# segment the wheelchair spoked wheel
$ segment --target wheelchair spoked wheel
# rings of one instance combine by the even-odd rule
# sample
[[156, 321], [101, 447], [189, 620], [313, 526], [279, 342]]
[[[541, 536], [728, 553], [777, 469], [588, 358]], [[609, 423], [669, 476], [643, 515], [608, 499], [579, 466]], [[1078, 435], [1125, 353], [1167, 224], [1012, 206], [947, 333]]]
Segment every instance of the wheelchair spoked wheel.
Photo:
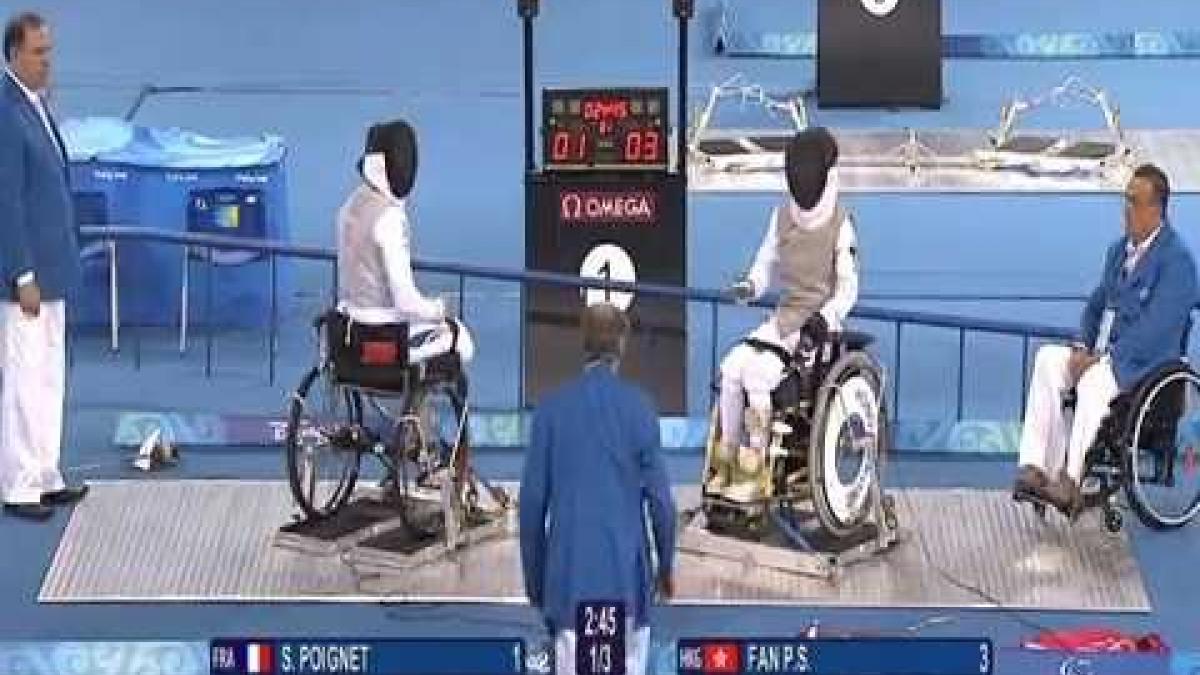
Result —
[[466, 455], [468, 445], [465, 395], [460, 386], [450, 382], [425, 382], [414, 388], [405, 405], [405, 413], [398, 422], [400, 426], [392, 460], [395, 466], [395, 475], [386, 483], [400, 507], [404, 524], [414, 533], [424, 536], [433, 536], [438, 528], [435, 524], [418, 522], [407, 513], [411, 502], [410, 489], [414, 484], [422, 488], [449, 492], [450, 517], [462, 524], [467, 507], [472, 506], [476, 499], [468, 488], [469, 467]]
[[1132, 431], [1125, 457], [1125, 490], [1130, 506], [1146, 526], [1156, 529], [1173, 529], [1188, 524], [1200, 511], [1200, 382], [1200, 377], [1183, 363], [1162, 375], [1139, 396], [1130, 419]]
[[833, 537], [844, 538], [857, 532], [871, 513], [873, 489], [880, 476], [888, 433], [882, 398], [882, 385], [879, 368], [865, 352], [849, 352], [832, 366], [818, 394], [809, 443], [809, 474], [814, 510], [822, 527]]
[[320, 519], [330, 516], [343, 506], [352, 494], [358, 478], [360, 454], [370, 448], [369, 434], [362, 422], [363, 416], [362, 399], [358, 392], [332, 382], [320, 367], [313, 367], [303, 379], [292, 398], [285, 436], [285, 450], [289, 483], [294, 500], [309, 519]]

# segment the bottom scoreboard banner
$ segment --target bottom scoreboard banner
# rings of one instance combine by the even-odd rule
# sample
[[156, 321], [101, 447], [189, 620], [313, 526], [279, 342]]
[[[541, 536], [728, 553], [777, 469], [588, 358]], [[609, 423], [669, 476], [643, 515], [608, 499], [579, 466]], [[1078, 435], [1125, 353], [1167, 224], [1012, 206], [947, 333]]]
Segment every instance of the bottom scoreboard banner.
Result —
[[760, 640], [683, 640], [679, 646], [679, 672], [685, 675], [760, 673], [783, 673], [865, 675], [989, 675], [993, 673], [995, 657], [993, 645], [989, 639], [883, 639], [861, 640], [830, 639]]
[[808, 675], [1088, 675], [1200, 675], [1200, 659], [1190, 661], [1181, 655], [1110, 653], [1087, 654], [1007, 648], [997, 651], [989, 639], [933, 639], [899, 638], [845, 639], [715, 639], [681, 640], [677, 645], [675, 671], [683, 675], [726, 675], [792, 673]]
[[422, 640], [220, 639], [211, 643], [211, 675], [314, 675], [341, 674], [374, 675], [520, 675], [526, 671], [526, 651], [523, 641], [511, 639], [481, 640]]

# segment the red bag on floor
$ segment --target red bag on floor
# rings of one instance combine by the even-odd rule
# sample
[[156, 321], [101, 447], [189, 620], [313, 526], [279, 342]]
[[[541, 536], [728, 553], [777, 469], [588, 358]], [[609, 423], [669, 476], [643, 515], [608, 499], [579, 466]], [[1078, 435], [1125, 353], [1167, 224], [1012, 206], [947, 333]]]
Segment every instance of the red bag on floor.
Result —
[[1075, 653], [1087, 653], [1110, 652], [1164, 654], [1169, 653], [1169, 649], [1161, 637], [1155, 633], [1139, 636], [1129, 635], [1116, 630], [1103, 628], [1083, 628], [1079, 629], [1056, 631], [1047, 631], [1023, 643], [1024, 648], [1034, 650], [1063, 651]]

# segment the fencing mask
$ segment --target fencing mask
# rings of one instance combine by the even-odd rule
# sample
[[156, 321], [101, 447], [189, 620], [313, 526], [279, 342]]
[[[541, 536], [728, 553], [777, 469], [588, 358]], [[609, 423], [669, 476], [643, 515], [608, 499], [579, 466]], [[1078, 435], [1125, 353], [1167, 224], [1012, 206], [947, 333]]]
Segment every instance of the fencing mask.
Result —
[[378, 187], [388, 186], [394, 198], [403, 199], [407, 197], [414, 185], [418, 163], [416, 134], [413, 128], [404, 120], [395, 120], [390, 122], [374, 125], [368, 131], [365, 152], [361, 166], [362, 173], [367, 179]]
[[785, 149], [785, 170], [789, 191], [794, 201], [801, 209], [810, 210], [817, 205], [825, 189], [829, 171], [836, 164], [838, 157], [838, 148], [835, 140], [828, 130], [823, 127], [813, 127], [797, 133]]

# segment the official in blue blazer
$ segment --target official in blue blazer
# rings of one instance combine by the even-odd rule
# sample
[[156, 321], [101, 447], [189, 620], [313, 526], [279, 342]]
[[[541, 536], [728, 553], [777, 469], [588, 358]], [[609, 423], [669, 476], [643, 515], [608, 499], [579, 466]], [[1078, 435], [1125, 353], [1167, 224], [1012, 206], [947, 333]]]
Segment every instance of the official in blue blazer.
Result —
[[[539, 611], [556, 640], [557, 673], [575, 673], [576, 614], [579, 603], [590, 601], [623, 601], [626, 613], [626, 673], [644, 673], [649, 655], [649, 612], [656, 585], [664, 597], [672, 596], [676, 512], [660, 448], [658, 417], [650, 400], [640, 389], [621, 380], [616, 371], [624, 349], [628, 326], [626, 315], [610, 304], [596, 304], [585, 310], [582, 323], [586, 361], [579, 376], [547, 396], [535, 412], [519, 499], [520, 542], [525, 585], [529, 601]], [[653, 532], [646, 527], [643, 507], [647, 504]], [[651, 565], [651, 540], [657, 555], [657, 571]]]
[[[1134, 389], [1144, 377], [1181, 356], [1185, 346], [1192, 308], [1198, 300], [1195, 260], [1166, 217], [1170, 191], [1167, 176], [1155, 165], [1137, 167], [1124, 192], [1125, 235], [1108, 249], [1101, 281], [1087, 302], [1082, 319], [1082, 345], [1047, 345], [1038, 350], [1032, 375], [1020, 448], [1020, 464], [1015, 489], [1017, 497], [1033, 495], [1049, 502], [1073, 518], [1082, 508], [1080, 486], [1087, 452], [1114, 396]], [[1068, 429], [1061, 393], [1074, 385], [1077, 395], [1073, 424]]]
[[42, 16], [26, 12], [7, 22], [2, 43], [7, 66], [0, 78], [0, 285], [0, 320], [3, 324], [2, 391], [0, 395], [0, 494], [6, 513], [33, 519], [48, 519], [53, 506], [71, 504], [83, 496], [87, 488], [68, 488], [59, 470], [65, 398], [65, 333], [66, 299], [79, 282], [79, 252], [69, 186], [66, 147], [42, 95], [49, 83], [51, 43], [49, 29]]

